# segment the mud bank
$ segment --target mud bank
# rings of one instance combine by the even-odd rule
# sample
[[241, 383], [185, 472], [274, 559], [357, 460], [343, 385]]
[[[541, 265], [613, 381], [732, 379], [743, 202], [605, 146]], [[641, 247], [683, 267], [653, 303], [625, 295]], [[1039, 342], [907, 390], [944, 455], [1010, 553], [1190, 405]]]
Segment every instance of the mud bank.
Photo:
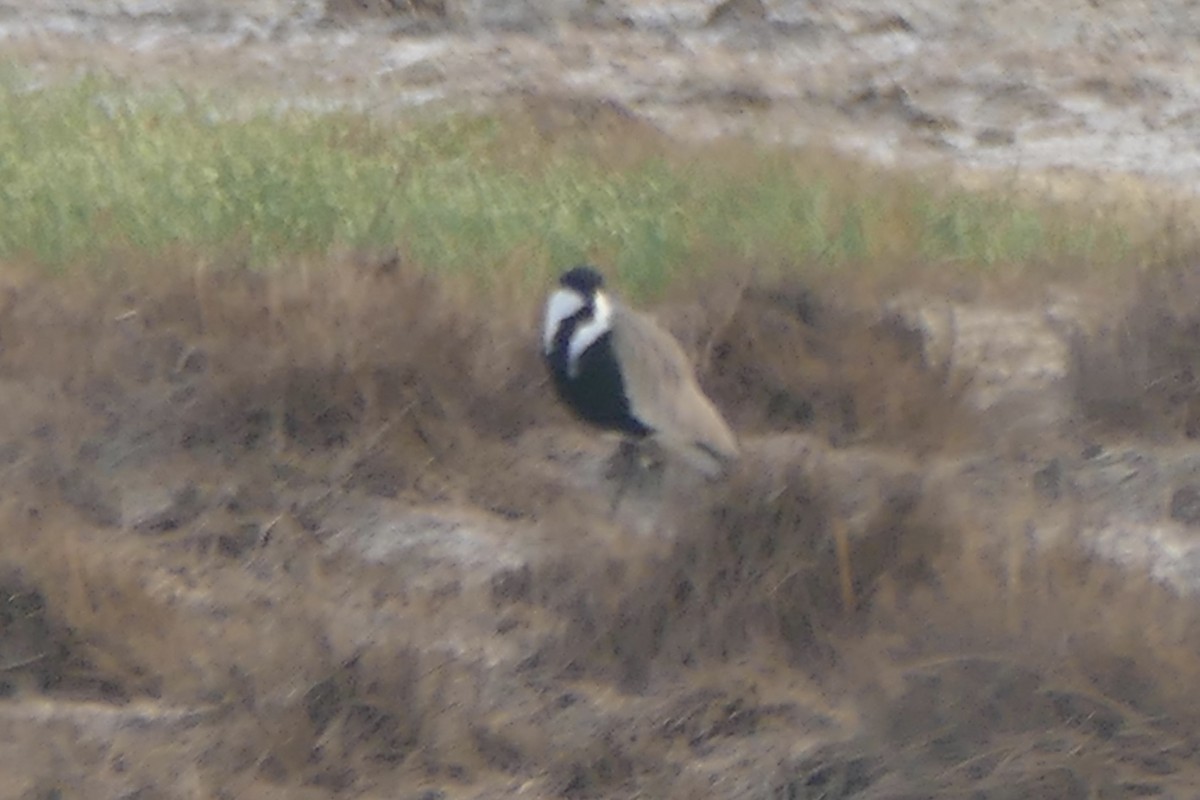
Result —
[[1157, 3], [1015, 3], [987, 6], [964, 2], [868, 4], [777, 2], [516, 2], [285, 2], [176, 4], [160, 1], [142, 3], [37, 3], [0, 6], [0, 37], [7, 57], [50, 73], [97, 68], [143, 79], [249, 90], [273, 101], [319, 108], [348, 106], [399, 114], [415, 106], [477, 106], [517, 92], [613, 99], [678, 136], [747, 135], [771, 142], [827, 141], [887, 164], [946, 164], [1010, 176], [1059, 171], [1058, 182], [1074, 186], [1073, 173], [1132, 176], [1191, 195], [1200, 177], [1200, 153], [1195, 146], [1200, 83], [1194, 68], [1193, 11], [1185, 2]]

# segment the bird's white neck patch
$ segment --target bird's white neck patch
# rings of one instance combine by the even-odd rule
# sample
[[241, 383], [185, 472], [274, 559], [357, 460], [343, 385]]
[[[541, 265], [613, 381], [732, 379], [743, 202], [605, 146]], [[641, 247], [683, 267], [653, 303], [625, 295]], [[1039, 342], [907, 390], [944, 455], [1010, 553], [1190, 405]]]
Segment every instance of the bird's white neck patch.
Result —
[[603, 292], [597, 291], [594, 296], [593, 303], [593, 314], [587, 322], [577, 327], [570, 339], [568, 351], [568, 375], [575, 377], [578, 372], [578, 361], [581, 355], [604, 334], [611, 330], [613, 310], [611, 303]]
[[553, 349], [555, 337], [562, 323], [568, 318], [575, 314], [586, 305], [586, 301], [578, 292], [568, 289], [558, 289], [551, 295], [546, 304], [543, 334], [544, 354], [549, 355]]

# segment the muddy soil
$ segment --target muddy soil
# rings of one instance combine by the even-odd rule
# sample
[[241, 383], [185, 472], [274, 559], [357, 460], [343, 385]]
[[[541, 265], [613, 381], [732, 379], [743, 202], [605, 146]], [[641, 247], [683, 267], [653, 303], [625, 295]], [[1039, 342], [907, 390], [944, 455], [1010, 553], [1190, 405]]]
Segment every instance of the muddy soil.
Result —
[[567, 0], [489, 3], [476, 0], [233, 0], [108, 2], [96, 0], [43, 0], [0, 3], [0, 37], [6, 57], [53, 72], [97, 67], [138, 78], [257, 90], [273, 101], [318, 107], [364, 107], [380, 113], [404, 113], [413, 106], [483, 104], [516, 92], [613, 99], [678, 136], [748, 135], [771, 141], [822, 141], [895, 165], [937, 163], [1014, 175], [1057, 173], [1143, 177], [1191, 195], [1200, 179], [1198, 47], [1194, 38], [1200, 15], [1192, 2], [975, 2], [898, 0], [890, 4], [769, 0], [677, 0]]

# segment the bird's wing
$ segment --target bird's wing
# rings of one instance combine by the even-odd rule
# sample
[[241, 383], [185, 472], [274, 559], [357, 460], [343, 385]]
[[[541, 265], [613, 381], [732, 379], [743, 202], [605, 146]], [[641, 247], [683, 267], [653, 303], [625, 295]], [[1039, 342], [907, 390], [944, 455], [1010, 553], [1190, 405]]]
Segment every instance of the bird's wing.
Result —
[[651, 318], [623, 305], [617, 304], [614, 309], [612, 341], [631, 406], [640, 418], [651, 427], [658, 429], [670, 420], [672, 398], [694, 381], [692, 366], [677, 341]]
[[738, 454], [737, 440], [719, 413], [699, 387], [691, 363], [676, 340], [648, 316], [615, 303], [612, 340], [633, 414], [656, 434], [665, 445], [684, 456], [702, 471], [710, 474], [721, 471], [723, 463], [736, 459]]

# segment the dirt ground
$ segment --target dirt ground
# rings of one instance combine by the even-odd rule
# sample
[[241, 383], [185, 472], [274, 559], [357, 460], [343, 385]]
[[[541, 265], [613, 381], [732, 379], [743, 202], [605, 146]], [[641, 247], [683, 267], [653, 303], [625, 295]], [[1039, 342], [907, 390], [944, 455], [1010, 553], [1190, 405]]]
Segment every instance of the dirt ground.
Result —
[[[287, 275], [165, 270], [71, 279], [6, 275], [0, 296], [0, 798], [445, 798], [1080, 799], [1200, 797], [1200, 620], [1194, 600], [1200, 568], [1200, 455], [1195, 357], [1200, 347], [1200, 305], [1189, 263], [1163, 272], [1126, 296], [1089, 302], [1055, 296], [1016, 309], [927, 296], [881, 298], [820, 287], [713, 279], [655, 309], [697, 361], [703, 383], [741, 435], [745, 456], [729, 481], [707, 485], [678, 470], [644, 478], [612, 515], [608, 461], [615, 444], [578, 427], [553, 401], [535, 350], [536, 308], [501, 310], [460, 286], [436, 281], [393, 254], [349, 254]], [[1070, 4], [1034, 40], [1005, 38], [1041, 12], [1031, 6], [906, 6], [895, 13], [851, 5], [580, 4], [547, 21], [518, 3], [498, 22], [484, 4], [379, 6], [213, 2], [168, 17], [154, 4], [28, 3], [2, 16], [10, 51], [50, 71], [96, 64], [133, 71], [152, 61], [167, 80], [189, 74], [291, 87], [280, 75], [304, 62], [295, 93], [354, 79], [355, 97], [433, 85], [450, 100], [524, 91], [556, 70], [530, 66], [541, 53], [609, 66], [610, 94], [660, 123], [711, 120], [719, 132], [776, 123], [782, 131], [856, 130], [873, 143], [971, 162], [982, 151], [1021, 156], [1028, 119], [1008, 116], [1011, 136], [917, 115], [916, 74], [958, 96], [923, 56], [974, 30], [980, 62], [1004, 57], [994, 90], [1014, 108], [1057, 119], [1066, 85], [1102, 96], [1118, 117], [1156, 96], [1167, 141], [1191, 130], [1171, 109], [1191, 96], [1181, 72], [1148, 84], [1141, 73], [1184, 62], [1182, 4]], [[828, 92], [802, 87], [788, 103], [753, 70], [799, 64]], [[1023, 57], [1072, 28], [1057, 57], [1100, 71], [1094, 82]], [[371, 86], [361, 60], [393, 54], [402, 79]], [[163, 30], [188, 33], [183, 50], [145, 44]], [[888, 88], [862, 89], [900, 63], [913, 70]], [[1091, 106], [1067, 114], [1086, 133], [1102, 119]], [[1140, 134], [1122, 122], [1108, 138], [1119, 149]], [[412, 58], [449, 40], [468, 49]], [[1065, 146], [1082, 167], [1113, 166]], [[473, 82], [481, 56], [498, 68]], [[699, 72], [686, 53], [715, 59]], [[668, 49], [692, 67], [659, 60]]]

